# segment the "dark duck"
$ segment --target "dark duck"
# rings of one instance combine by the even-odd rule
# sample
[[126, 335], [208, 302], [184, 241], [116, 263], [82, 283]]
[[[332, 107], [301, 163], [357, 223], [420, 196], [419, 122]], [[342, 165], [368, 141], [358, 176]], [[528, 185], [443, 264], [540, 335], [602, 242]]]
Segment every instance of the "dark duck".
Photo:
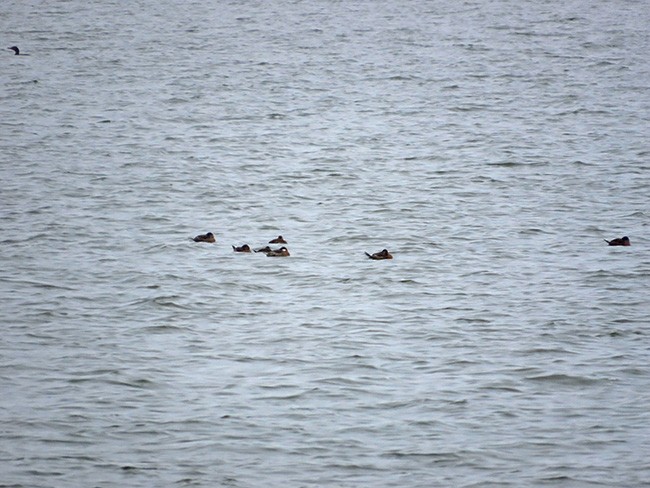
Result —
[[215, 238], [213, 233], [212, 232], [208, 232], [208, 233], [200, 235], [195, 236], [193, 239], [194, 242], [204, 242], [213, 243], [215, 242]]
[[232, 246], [234, 252], [239, 252], [250, 253], [251, 251], [251, 249], [249, 245], [247, 244], [245, 244], [241, 246]]
[[21, 53], [19, 48], [17, 46], [13, 46], [6, 49], [8, 49], [14, 51], [14, 54], [17, 55], [28, 56], [28, 54]]
[[610, 240], [604, 240], [611, 246], [629, 246], [631, 245], [630, 240], [628, 236], [625, 236], [621, 238], [617, 238]]
[[376, 253], [370, 254], [366, 252], [365, 254], [371, 259], [375, 260], [392, 259], [393, 259], [393, 256], [389, 253], [387, 249], [383, 249], [382, 251]]

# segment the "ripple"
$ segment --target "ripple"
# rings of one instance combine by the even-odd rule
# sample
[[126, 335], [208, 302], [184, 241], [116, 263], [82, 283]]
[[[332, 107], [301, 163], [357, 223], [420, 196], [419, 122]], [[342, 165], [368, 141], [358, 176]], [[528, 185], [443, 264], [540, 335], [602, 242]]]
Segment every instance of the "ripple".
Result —
[[579, 376], [575, 376], [563, 374], [549, 374], [537, 376], [527, 377], [526, 379], [530, 381], [549, 383], [568, 386], [577, 386], [597, 384], [609, 380]]

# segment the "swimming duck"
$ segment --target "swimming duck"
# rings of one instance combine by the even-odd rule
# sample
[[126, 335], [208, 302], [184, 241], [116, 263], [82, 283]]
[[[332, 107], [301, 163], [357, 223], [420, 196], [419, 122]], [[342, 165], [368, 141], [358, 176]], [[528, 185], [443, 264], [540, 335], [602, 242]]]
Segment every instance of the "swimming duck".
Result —
[[278, 244], [278, 243], [282, 244], [286, 244], [288, 242], [282, 237], [284, 236], [280, 235], [276, 238], [268, 242], [271, 243]]
[[382, 251], [372, 254], [372, 255], [366, 252], [364, 253], [371, 259], [376, 260], [389, 259], [393, 259], [393, 256], [389, 253], [387, 249], [383, 249]]
[[272, 251], [272, 249], [268, 245], [262, 248], [255, 249], [254, 252], [259, 253], [257, 252], [267, 253]]
[[193, 238], [194, 242], [206, 242], [213, 243], [215, 242], [215, 238], [212, 232], [208, 232], [208, 233], [201, 235], [197, 235], [197, 236]]
[[17, 46], [13, 46], [6, 49], [13, 50], [15, 54], [15, 55], [19, 55], [28, 56], [28, 54], [21, 54], [19, 48]]
[[244, 244], [244, 245], [237, 247], [233, 245], [232, 247], [235, 253], [236, 252], [243, 252], [250, 253], [251, 251], [251, 249], [249, 245], [248, 244]]
[[606, 242], [611, 246], [630, 246], [631, 244], [628, 236], [625, 236], [621, 238], [616, 238], [609, 241], [605, 239], [605, 243]]
[[283, 246], [283, 247], [280, 248], [275, 250], [271, 250], [271, 251], [266, 253], [267, 257], [273, 257], [290, 256], [290, 254], [287, 248]]

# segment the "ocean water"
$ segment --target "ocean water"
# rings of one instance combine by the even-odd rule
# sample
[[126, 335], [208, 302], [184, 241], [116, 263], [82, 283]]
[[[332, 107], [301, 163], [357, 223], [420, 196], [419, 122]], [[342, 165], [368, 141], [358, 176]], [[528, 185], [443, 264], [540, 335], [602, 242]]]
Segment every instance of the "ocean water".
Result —
[[[0, 487], [149, 487], [153, 486], [256, 487], [638, 487], [650, 485], [650, 274], [648, 189], [650, 185], [650, 5], [648, 1], [380, 0], [323, 1], [5, 1], [0, 12], [3, 48], [17, 44], [28, 57], [2, 51], [0, 122], [0, 419]], [[263, 246], [280, 233], [288, 240], [289, 258], [233, 253], [231, 245]], [[215, 244], [193, 243], [191, 237], [211, 230], [217, 237]], [[632, 247], [610, 247], [602, 240], [629, 235]], [[371, 261], [364, 254], [388, 248], [392, 261]]]

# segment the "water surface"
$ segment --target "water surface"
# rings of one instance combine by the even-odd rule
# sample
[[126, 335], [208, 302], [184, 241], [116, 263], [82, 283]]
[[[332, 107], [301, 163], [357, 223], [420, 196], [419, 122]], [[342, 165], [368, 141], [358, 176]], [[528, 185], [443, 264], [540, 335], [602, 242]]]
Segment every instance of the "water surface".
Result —
[[[650, 395], [648, 215], [649, 2], [379, 1], [152, 2], [9, 2], [0, 13], [4, 43], [31, 55], [2, 54], [0, 276], [1, 486], [24, 487], [78, 486], [385, 487], [646, 486], [650, 479]], [[290, 259], [232, 253], [231, 245], [263, 246], [280, 233], [289, 240]], [[392, 261], [370, 261], [363, 254], [387, 248], [396, 256]], [[631, 248], [608, 247], [603, 239], [630, 235]], [[195, 244], [190, 237], [212, 230], [216, 244]]]

